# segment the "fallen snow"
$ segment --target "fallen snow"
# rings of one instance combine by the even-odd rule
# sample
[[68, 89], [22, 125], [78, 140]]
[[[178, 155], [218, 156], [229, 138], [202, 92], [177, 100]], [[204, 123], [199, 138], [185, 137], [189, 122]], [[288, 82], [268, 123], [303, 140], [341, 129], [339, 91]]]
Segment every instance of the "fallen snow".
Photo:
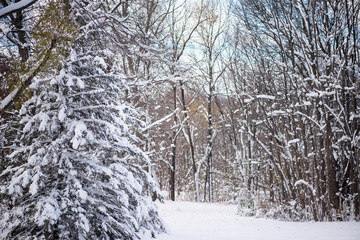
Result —
[[158, 204], [159, 208], [159, 214], [168, 226], [169, 233], [160, 235], [155, 239], [160, 240], [360, 240], [360, 222], [289, 222], [249, 217], [241, 217], [236, 214], [237, 209], [236, 205], [213, 204], [203, 203], [179, 202], [170, 202], [168, 201], [164, 204]]

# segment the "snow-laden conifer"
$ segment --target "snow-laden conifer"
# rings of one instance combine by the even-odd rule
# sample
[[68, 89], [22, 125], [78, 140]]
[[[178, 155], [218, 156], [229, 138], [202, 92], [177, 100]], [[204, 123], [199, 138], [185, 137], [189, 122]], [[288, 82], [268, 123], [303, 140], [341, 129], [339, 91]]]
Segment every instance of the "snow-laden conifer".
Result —
[[[100, 44], [110, 41], [105, 33], [101, 20], [102, 13], [99, 9], [95, 10], [90, 5], [80, 5], [73, 15], [79, 28], [79, 34], [70, 52], [57, 73], [42, 79], [38, 78], [32, 87], [38, 92], [21, 109], [22, 128], [18, 137], [20, 145], [8, 158], [10, 166], [0, 174], [0, 239], [141, 239], [145, 235], [151, 236], [163, 230], [162, 224], [158, 217], [156, 208], [148, 194], [157, 194], [155, 183], [143, 167], [150, 164], [150, 160], [136, 144], [140, 141], [135, 134], [135, 129], [142, 126], [137, 113], [125, 100], [125, 93], [129, 88], [124, 76], [118, 66], [115, 55]], [[121, 22], [121, 26], [125, 27], [126, 22]]]

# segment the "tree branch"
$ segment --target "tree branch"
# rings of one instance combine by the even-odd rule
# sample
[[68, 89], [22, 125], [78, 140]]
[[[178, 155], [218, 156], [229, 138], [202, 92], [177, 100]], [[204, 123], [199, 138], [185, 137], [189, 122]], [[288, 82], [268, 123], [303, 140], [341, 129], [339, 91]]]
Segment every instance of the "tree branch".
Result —
[[17, 100], [22, 92], [28, 87], [29, 87], [32, 82], [33, 78], [38, 74], [49, 59], [52, 51], [56, 46], [57, 40], [55, 37], [54, 39], [52, 39], [50, 47], [47, 50], [43, 59], [41, 62], [33, 72], [22, 82], [20, 87], [18, 87], [9, 94], [6, 98], [1, 101], [0, 102], [0, 111], [2, 110], [6, 110], [11, 104], [13, 102]]
[[0, 10], [0, 18], [2, 18], [12, 13], [26, 8], [33, 4], [39, 0], [22, 0], [22, 1], [12, 4], [1, 9]]

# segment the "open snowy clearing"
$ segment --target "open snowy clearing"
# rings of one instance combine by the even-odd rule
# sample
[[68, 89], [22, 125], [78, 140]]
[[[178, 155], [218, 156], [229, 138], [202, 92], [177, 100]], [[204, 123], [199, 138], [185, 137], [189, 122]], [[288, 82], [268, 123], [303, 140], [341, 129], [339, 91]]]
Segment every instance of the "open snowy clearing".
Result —
[[162, 240], [360, 240], [360, 223], [356, 222], [289, 222], [249, 217], [241, 217], [236, 214], [237, 207], [233, 205], [181, 202], [172, 202], [168, 201], [164, 204], [158, 204], [159, 208], [159, 214], [166, 223], [170, 233], [158, 236], [157, 239]]

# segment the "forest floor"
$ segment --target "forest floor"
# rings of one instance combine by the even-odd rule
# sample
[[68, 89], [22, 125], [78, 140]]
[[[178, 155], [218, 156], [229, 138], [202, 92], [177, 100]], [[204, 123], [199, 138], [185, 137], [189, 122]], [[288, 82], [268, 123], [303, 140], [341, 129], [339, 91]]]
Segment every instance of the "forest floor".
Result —
[[167, 225], [168, 233], [160, 235], [155, 239], [160, 240], [360, 240], [360, 222], [289, 222], [258, 218], [250, 217], [243, 217], [236, 215], [237, 209], [236, 205], [215, 204], [183, 202], [174, 202], [166, 201], [165, 204], [158, 203], [160, 215]]

